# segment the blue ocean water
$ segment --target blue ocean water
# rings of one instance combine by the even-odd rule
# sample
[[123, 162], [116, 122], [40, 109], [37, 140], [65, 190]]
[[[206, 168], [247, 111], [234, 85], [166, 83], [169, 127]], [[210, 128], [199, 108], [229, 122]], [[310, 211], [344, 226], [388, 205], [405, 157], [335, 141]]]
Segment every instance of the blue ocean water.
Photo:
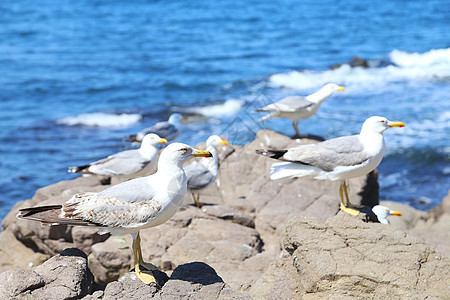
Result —
[[[358, 133], [362, 123], [368, 116], [379, 115], [405, 122], [408, 127], [391, 129], [385, 133], [387, 153], [380, 167], [381, 199], [401, 202], [425, 210], [439, 203], [449, 190], [450, 76], [450, 15], [447, 0], [413, 1], [292, 1], [39, 1], [0, 1], [0, 220], [20, 200], [31, 198], [37, 188], [78, 176], [66, 172], [68, 166], [86, 163], [131, 147], [123, 137], [166, 118], [175, 110], [191, 115], [178, 140], [192, 145], [204, 140], [211, 134], [225, 134], [233, 143], [242, 144], [251, 141], [258, 129], [268, 128], [293, 136], [291, 121], [280, 119], [256, 122], [260, 115], [253, 109], [287, 95], [304, 95], [314, 91], [329, 81], [346, 86], [346, 91], [334, 95], [324, 103], [317, 115], [300, 123], [300, 131], [329, 138]], [[368, 60], [370, 68], [352, 68], [348, 64], [332, 70], [330, 66], [349, 61], [354, 55]]]

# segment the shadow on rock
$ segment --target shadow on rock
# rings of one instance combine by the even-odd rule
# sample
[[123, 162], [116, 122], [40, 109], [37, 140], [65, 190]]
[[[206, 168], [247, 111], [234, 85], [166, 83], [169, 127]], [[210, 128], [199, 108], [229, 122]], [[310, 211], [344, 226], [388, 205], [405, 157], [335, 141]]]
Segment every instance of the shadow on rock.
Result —
[[193, 262], [185, 264], [179, 266], [174, 270], [170, 279], [173, 280], [180, 280], [187, 281], [193, 283], [198, 283], [204, 285], [210, 285], [219, 282], [224, 283], [221, 277], [217, 275], [216, 271], [208, 265], [202, 262]]

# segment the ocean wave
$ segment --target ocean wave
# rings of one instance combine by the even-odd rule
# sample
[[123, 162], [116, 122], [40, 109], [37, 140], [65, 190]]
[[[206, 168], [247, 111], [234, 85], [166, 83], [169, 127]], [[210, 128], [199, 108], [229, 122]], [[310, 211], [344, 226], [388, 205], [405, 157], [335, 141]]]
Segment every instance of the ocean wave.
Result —
[[57, 120], [55, 123], [68, 126], [77, 126], [100, 127], [127, 127], [140, 121], [142, 117], [140, 114], [124, 114], [126, 113], [118, 114], [96, 113], [88, 113], [84, 114], [80, 114], [76, 116], [72, 117], [67, 117]]
[[227, 99], [224, 103], [205, 106], [192, 107], [184, 110], [190, 113], [200, 114], [207, 117], [225, 117], [233, 115], [239, 111], [245, 103], [245, 100], [235, 99]]
[[423, 53], [413, 53], [397, 50], [393, 50], [389, 55], [390, 60], [394, 64], [379, 68], [372, 68], [352, 67], [348, 64], [344, 64], [338, 68], [332, 70], [320, 71], [306, 70], [275, 74], [269, 77], [269, 86], [277, 88], [286, 88], [298, 90], [305, 90], [319, 87], [329, 82], [334, 82], [345, 85], [347, 87], [351, 86], [356, 88], [361, 87], [365, 88], [368, 85], [377, 85], [389, 82], [442, 79], [450, 77], [450, 48], [433, 50]]

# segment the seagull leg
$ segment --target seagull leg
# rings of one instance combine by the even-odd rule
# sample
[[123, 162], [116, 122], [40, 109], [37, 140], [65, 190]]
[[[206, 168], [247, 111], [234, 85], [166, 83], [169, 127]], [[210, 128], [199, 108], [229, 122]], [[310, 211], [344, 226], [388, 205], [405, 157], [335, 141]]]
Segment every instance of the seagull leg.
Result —
[[151, 264], [144, 263], [143, 259], [142, 258], [142, 254], [140, 244], [140, 238], [139, 231], [136, 235], [132, 234], [133, 238], [133, 242], [132, 247], [134, 259], [135, 269], [136, 276], [143, 282], [146, 284], [155, 283], [156, 283], [155, 277], [153, 275], [152, 270], [157, 270], [156, 266], [155, 266]]
[[353, 204], [349, 201], [349, 197], [348, 194], [346, 181], [344, 179], [343, 188], [344, 186], [344, 191], [346, 199], [347, 207], [358, 208], [362, 208], [365, 206], [363, 205], [359, 205]]
[[345, 206], [344, 201], [344, 187], [345, 189], [345, 193], [347, 196], [348, 197], [346, 189], [345, 181], [341, 181], [341, 184], [339, 189], [340, 197], [340, 208], [341, 210], [350, 214], [354, 216], [357, 216], [359, 213], [359, 211]]
[[197, 193], [196, 200], [196, 204], [197, 208], [200, 208], [200, 200], [199, 202], [200, 197], [200, 193]]
[[197, 208], [201, 208], [200, 207], [199, 197], [200, 197], [198, 193], [197, 194], [193, 192], [191, 192], [191, 195], [194, 202]]
[[298, 122], [300, 121], [293, 121], [292, 124], [294, 129], [296, 133], [297, 138], [298, 137], [302, 137], [301, 136], [298, 129]]

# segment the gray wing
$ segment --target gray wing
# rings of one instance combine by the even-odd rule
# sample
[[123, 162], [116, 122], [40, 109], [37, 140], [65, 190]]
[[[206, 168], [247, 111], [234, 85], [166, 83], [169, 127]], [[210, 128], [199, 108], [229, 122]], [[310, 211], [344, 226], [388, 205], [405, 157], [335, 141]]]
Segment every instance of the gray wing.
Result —
[[110, 156], [104, 159], [91, 163], [89, 170], [93, 173], [108, 173], [112, 175], [125, 175], [134, 173], [139, 171], [149, 163], [149, 161], [143, 157], [137, 150], [127, 150]]
[[201, 189], [207, 186], [213, 182], [215, 178], [213, 174], [203, 165], [199, 163], [189, 165], [184, 168], [187, 179], [187, 185], [188, 189], [193, 190]]
[[264, 107], [258, 110], [259, 111], [279, 111], [292, 112], [305, 109], [311, 106], [315, 105], [315, 103], [308, 101], [305, 97], [299, 96], [289, 96], [271, 104]]
[[325, 141], [317, 144], [301, 146], [293, 149], [289, 149], [287, 153], [283, 155], [284, 159], [291, 162], [314, 166], [328, 172], [333, 170], [339, 166], [352, 166], [362, 164], [370, 158], [370, 155], [365, 152], [364, 147], [359, 140], [359, 138], [356, 134], [355, 136], [349, 136], [341, 137]]
[[146, 134], [151, 133], [155, 133], [162, 138], [164, 138], [170, 141], [171, 140], [175, 139], [180, 133], [180, 132], [177, 127], [170, 123], [166, 121], [162, 121], [164, 122], [159, 122], [152, 126], [152, 127], [144, 129], [138, 133], [138, 140], [142, 140], [142, 139]]
[[140, 225], [155, 217], [162, 207], [161, 203], [154, 199], [156, 192], [148, 183], [148, 178], [138, 178], [114, 186], [99, 193], [88, 193], [78, 194], [71, 198], [62, 208], [65, 217], [80, 220], [88, 221], [102, 226], [113, 227], [135, 227]]

